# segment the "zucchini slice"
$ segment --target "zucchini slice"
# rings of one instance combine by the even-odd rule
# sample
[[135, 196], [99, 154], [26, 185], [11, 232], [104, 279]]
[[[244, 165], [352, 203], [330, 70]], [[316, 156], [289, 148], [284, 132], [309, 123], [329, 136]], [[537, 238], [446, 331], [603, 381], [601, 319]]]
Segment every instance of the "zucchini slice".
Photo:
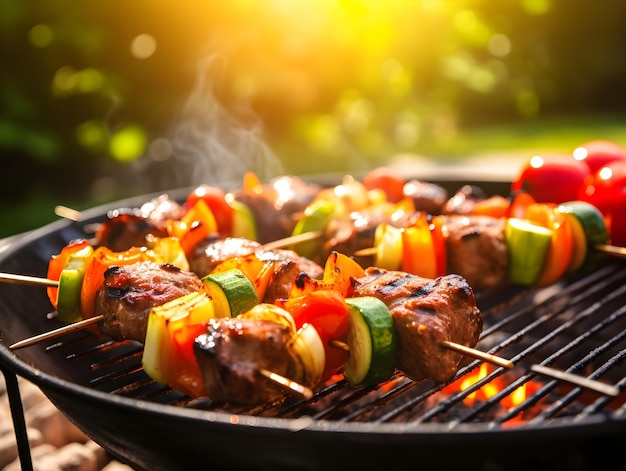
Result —
[[353, 386], [370, 385], [375, 384], [388, 380], [394, 374], [398, 347], [397, 336], [391, 313], [385, 304], [377, 298], [371, 297], [346, 298], [349, 311], [350, 321], [350, 329], [348, 334], [349, 356], [344, 368], [344, 374], [348, 382]]
[[235, 317], [247, 311], [259, 303], [259, 300], [255, 289], [252, 283], [244, 274], [241, 270], [235, 268], [222, 272], [209, 274], [202, 279], [208, 293], [213, 300], [217, 317]]

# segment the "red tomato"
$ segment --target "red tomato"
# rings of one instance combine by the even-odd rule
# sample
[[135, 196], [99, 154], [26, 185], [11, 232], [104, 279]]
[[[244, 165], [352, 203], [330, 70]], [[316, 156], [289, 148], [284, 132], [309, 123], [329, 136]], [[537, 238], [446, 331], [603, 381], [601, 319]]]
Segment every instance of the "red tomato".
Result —
[[404, 196], [404, 191], [405, 179], [400, 176], [395, 170], [389, 167], [378, 167], [368, 172], [363, 178], [362, 183], [369, 190], [381, 189], [385, 192], [388, 201], [394, 203], [400, 201]]
[[550, 155], [546, 156], [534, 156], [524, 165], [518, 177], [512, 182], [511, 191], [526, 190], [537, 202], [546, 203], [560, 203], [577, 199], [578, 191], [585, 178], [590, 172], [587, 165], [566, 155]]
[[605, 140], [593, 140], [579, 146], [573, 152], [573, 157], [577, 160], [585, 162], [588, 166], [591, 173], [594, 173], [603, 166], [615, 160], [626, 160], [626, 148], [616, 143]]
[[327, 379], [338, 371], [344, 364], [347, 359], [347, 351], [333, 346], [328, 342], [333, 339], [346, 342], [349, 328], [349, 318], [348, 309], [343, 296], [333, 290], [321, 290], [311, 292], [299, 297], [288, 299], [282, 307], [292, 315], [296, 324], [296, 328], [300, 328], [303, 324], [308, 323], [314, 326], [323, 342], [326, 356], [326, 362], [322, 379]]
[[601, 211], [604, 217], [611, 236], [611, 243], [615, 245], [626, 246], [626, 160], [616, 160], [599, 169], [595, 174], [589, 176], [579, 191], [578, 199], [591, 203]]
[[225, 235], [230, 235], [232, 228], [233, 211], [230, 205], [226, 202], [225, 198], [226, 192], [220, 188], [204, 184], [199, 186], [188, 195], [185, 205], [186, 210], [193, 208], [198, 200], [203, 200], [212, 212], [215, 218], [219, 233]]

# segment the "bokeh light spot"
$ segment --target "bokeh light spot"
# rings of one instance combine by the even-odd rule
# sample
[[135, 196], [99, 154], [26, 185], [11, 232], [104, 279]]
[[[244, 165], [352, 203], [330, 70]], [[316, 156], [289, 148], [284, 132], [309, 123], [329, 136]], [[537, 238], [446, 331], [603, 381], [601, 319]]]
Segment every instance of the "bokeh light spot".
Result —
[[75, 69], [69, 66], [65, 66], [58, 69], [55, 74], [53, 78], [52, 84], [53, 92], [57, 95], [64, 95], [68, 94], [72, 92], [77, 83], [78, 79]]
[[100, 120], [95, 119], [89, 120], [82, 123], [77, 126], [75, 131], [76, 139], [82, 147], [92, 151], [99, 151], [105, 149], [107, 137], [106, 130], [103, 124]]
[[156, 52], [157, 46], [157, 41], [152, 35], [148, 34], [141, 34], [136, 36], [131, 43], [130, 51], [133, 57], [140, 59], [146, 59], [152, 56]]
[[43, 48], [47, 46], [52, 42], [54, 35], [52, 28], [49, 26], [44, 24], [40, 24], [31, 28], [28, 34], [28, 39], [30, 43], [34, 46], [38, 48]]
[[144, 130], [140, 126], [134, 125], [127, 125], [114, 133], [109, 142], [109, 152], [114, 159], [121, 162], [129, 162], [138, 158], [144, 153], [147, 143], [147, 138]]
[[500, 34], [494, 34], [490, 39], [488, 45], [488, 49], [491, 54], [496, 57], [505, 57], [510, 53], [511, 49], [511, 44], [510, 40], [506, 35]]

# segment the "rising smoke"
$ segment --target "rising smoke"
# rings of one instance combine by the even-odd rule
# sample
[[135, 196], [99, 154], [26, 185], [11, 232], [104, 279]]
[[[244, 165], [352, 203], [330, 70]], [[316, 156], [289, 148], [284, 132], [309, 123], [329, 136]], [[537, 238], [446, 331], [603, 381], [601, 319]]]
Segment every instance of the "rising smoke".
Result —
[[240, 103], [236, 110], [228, 110], [217, 99], [214, 92], [214, 85], [219, 73], [217, 59], [211, 58], [202, 62], [196, 83], [169, 134], [152, 141], [145, 155], [133, 165], [134, 194], [197, 186], [202, 183], [229, 186], [231, 182], [240, 184], [245, 173], [252, 170], [262, 181], [282, 174], [282, 164], [262, 139], [262, 122], [248, 107]]

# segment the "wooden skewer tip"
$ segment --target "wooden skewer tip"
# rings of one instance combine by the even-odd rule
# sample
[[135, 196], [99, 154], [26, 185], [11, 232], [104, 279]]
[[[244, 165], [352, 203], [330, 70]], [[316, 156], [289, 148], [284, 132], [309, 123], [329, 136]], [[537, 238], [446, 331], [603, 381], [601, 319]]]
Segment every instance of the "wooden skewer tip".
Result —
[[543, 375], [578, 386], [598, 392], [607, 396], [616, 397], [620, 394], [619, 388], [603, 382], [591, 379], [571, 373], [542, 365], [535, 364], [530, 367], [530, 370], [536, 373]]
[[13, 284], [30, 285], [35, 286], [54, 287], [58, 287], [58, 281], [42, 278], [30, 276], [14, 274], [6, 273], [0, 273], [0, 282], [3, 282]]
[[309, 388], [283, 376], [271, 371], [264, 368], [261, 368], [259, 371], [263, 376], [277, 384], [282, 387], [289, 392], [295, 393], [303, 398], [307, 400], [311, 399], [313, 396], [313, 391]]
[[73, 221], [79, 221], [82, 217], [81, 212], [63, 205], [57, 205], [54, 209], [55, 214], [60, 217]]
[[97, 323], [104, 319], [103, 315], [99, 315], [76, 322], [41, 334], [24, 339], [13, 344], [8, 347], [11, 351], [34, 345], [43, 341], [55, 338], [65, 334], [85, 328]]

